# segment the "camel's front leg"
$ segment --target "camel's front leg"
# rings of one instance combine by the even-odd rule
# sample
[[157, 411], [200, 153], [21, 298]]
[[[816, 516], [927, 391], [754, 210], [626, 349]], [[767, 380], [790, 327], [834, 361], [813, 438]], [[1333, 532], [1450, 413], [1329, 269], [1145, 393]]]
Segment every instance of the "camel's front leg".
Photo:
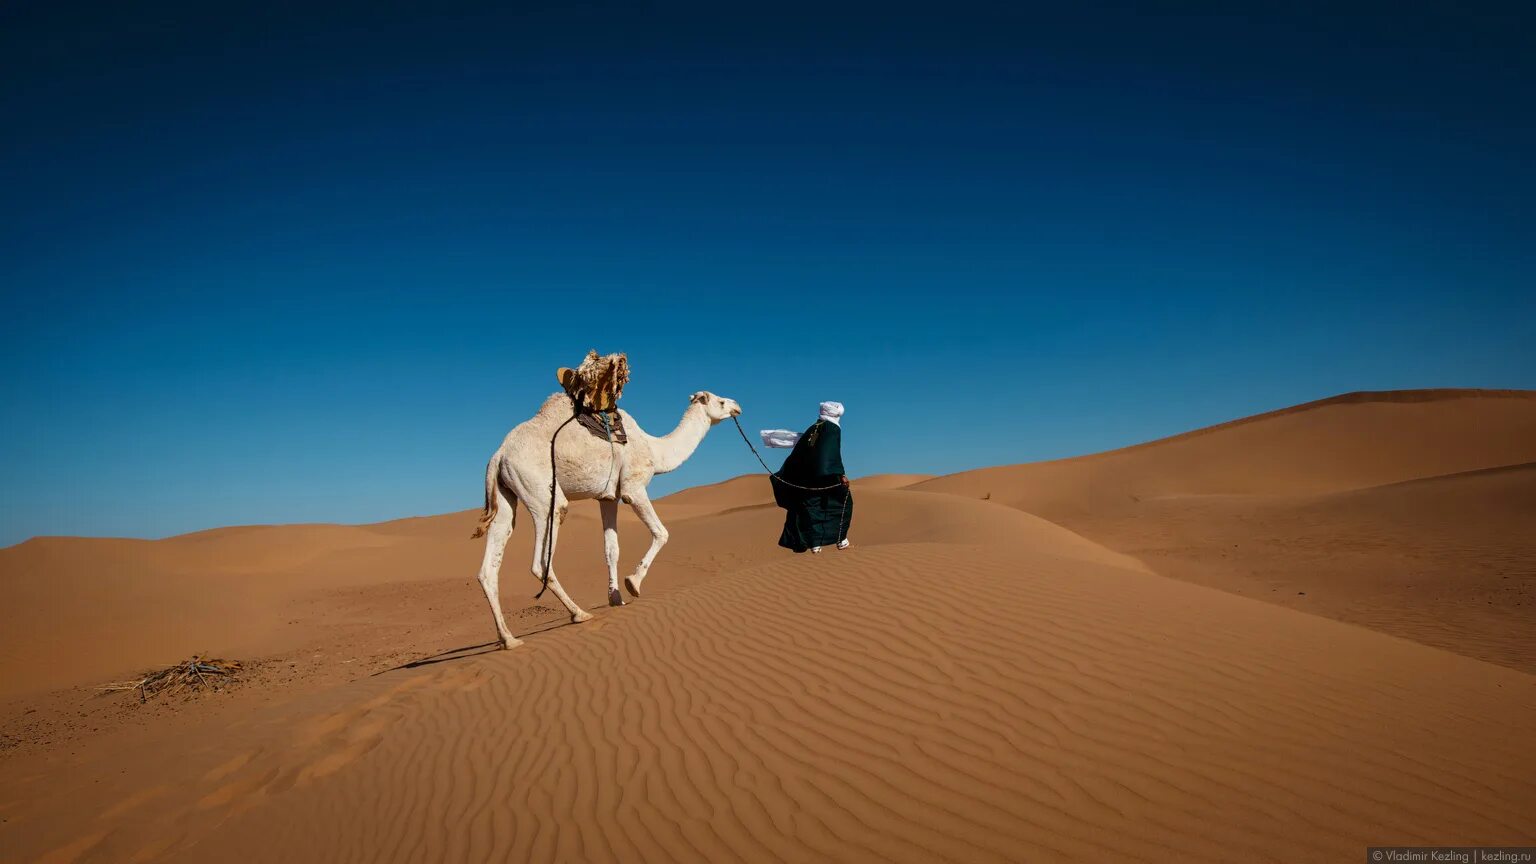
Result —
[[[534, 515], [535, 531], [532, 571], [535, 577], [542, 580], [545, 570], [545, 537], [548, 532], [548, 544], [548, 587], [564, 605], [570, 614], [573, 623], [579, 623], [592, 619], [591, 614], [580, 608], [568, 595], [555, 574], [553, 563], [554, 554], [557, 543], [560, 524], [568, 510], [568, 503], [562, 500], [557, 506], [556, 516], [551, 527], [548, 517], [547, 505], [542, 508], [530, 507], [531, 515]], [[546, 513], [535, 513], [535, 509], [545, 509]]]
[[652, 534], [651, 545], [632, 575], [625, 580], [625, 586], [631, 595], [640, 597], [640, 587], [657, 554], [666, 543], [669, 537], [667, 530], [656, 513], [653, 505], [644, 489], [628, 493], [633, 509]]
[[618, 583], [619, 544], [618, 535], [618, 501], [603, 500], [599, 502], [604, 536], [604, 547], [605, 559], [608, 571], [608, 596], [610, 606], [621, 606], [625, 605]]

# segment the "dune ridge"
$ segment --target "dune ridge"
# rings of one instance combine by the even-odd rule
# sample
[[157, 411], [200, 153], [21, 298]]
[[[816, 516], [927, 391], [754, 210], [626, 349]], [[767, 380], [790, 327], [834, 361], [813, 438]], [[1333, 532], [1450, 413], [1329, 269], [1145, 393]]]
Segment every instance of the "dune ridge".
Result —
[[1371, 404], [1410, 404], [1440, 402], [1463, 399], [1506, 399], [1529, 400], [1536, 399], [1536, 391], [1511, 389], [1453, 388], [1431, 388], [1425, 389], [1374, 391], [1353, 391], [1244, 417], [1100, 453], [1087, 455], [1098, 456], [1127, 452], [1229, 430], [1244, 426], [1333, 406]]
[[914, 489], [978, 496], [992, 492], [996, 500], [1054, 520], [1108, 507], [1130, 505], [1148, 497], [1212, 494], [1300, 494], [1339, 491], [1536, 460], [1536, 391], [1499, 391], [1485, 399], [1476, 391], [1452, 391], [1450, 396], [1427, 398], [1412, 390], [1386, 399], [1377, 394], [1351, 394], [1222, 424], [1126, 448], [1065, 459], [963, 471], [914, 485]]

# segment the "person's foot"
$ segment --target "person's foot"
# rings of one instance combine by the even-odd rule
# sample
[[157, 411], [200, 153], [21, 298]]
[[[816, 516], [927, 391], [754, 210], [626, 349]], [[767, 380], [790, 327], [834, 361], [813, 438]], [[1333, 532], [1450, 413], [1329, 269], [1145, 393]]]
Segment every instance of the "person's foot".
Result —
[[812, 547], [809, 551], [813, 554], [820, 554], [823, 548], [817, 545], [816, 547]]
[[851, 544], [850, 540], [844, 539], [838, 543], [836, 548], [839, 550], [844, 550], [850, 548]]

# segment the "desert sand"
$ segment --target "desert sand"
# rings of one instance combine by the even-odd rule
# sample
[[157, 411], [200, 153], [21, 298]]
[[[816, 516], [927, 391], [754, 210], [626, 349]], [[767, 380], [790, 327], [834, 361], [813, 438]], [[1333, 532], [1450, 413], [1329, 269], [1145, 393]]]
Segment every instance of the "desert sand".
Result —
[[[0, 552], [0, 861], [796, 861], [1359, 860], [1367, 844], [1536, 843], [1536, 392], [1412, 391], [1338, 397], [1104, 454], [933, 477], [895, 474], [855, 481], [860, 506], [848, 552], [795, 556], [775, 547], [780, 516], [760, 475], [688, 490], [657, 502], [672, 535], [638, 602], [608, 610], [595, 504], [578, 504], [561, 539], [561, 579], [597, 619], [574, 627], [551, 600], [533, 601], [531, 530], [521, 521], [502, 572], [504, 607], [527, 646], [497, 652], [476, 573], [475, 511], [361, 526], [303, 525], [220, 529], [156, 541], [42, 537]], [[226, 693], [148, 703], [91, 688], [201, 651], [251, 662], [248, 680]], [[643, 551], [645, 531], [627, 514], [621, 526], [626, 566]]]

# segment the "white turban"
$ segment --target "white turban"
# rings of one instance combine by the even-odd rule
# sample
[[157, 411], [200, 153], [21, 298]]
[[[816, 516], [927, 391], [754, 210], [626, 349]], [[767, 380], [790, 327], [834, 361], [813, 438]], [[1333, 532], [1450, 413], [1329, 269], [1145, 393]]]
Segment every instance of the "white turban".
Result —
[[[781, 429], [779, 430], [760, 430], [760, 436], [765, 446], [772, 448], [788, 449], [794, 447], [801, 437], [800, 433]], [[838, 402], [828, 401], [820, 403], [819, 410], [819, 418], [823, 420], [840, 426], [840, 419], [845, 410], [843, 405]]]

